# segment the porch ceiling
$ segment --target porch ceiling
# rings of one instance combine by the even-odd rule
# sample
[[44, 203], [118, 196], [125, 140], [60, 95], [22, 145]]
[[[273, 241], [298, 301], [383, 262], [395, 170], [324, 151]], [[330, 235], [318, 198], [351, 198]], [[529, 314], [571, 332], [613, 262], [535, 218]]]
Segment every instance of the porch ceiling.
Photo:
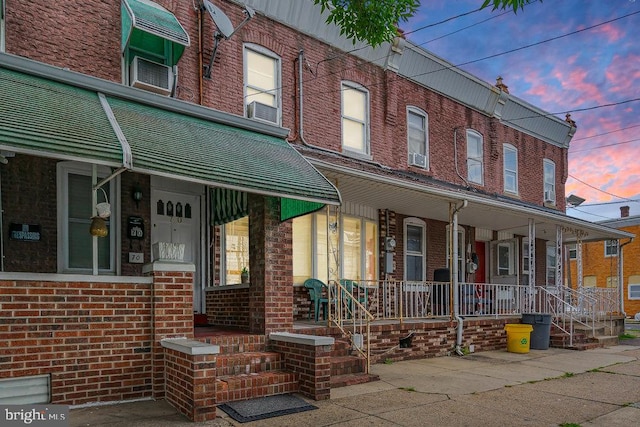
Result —
[[388, 175], [380, 175], [370, 172], [356, 170], [318, 160], [310, 160], [322, 173], [334, 183], [340, 192], [344, 201], [365, 205], [377, 209], [389, 209], [404, 215], [449, 222], [449, 202], [460, 202], [466, 198], [468, 206], [458, 212], [458, 224], [528, 236], [528, 219], [535, 219], [536, 237], [546, 240], [555, 240], [557, 224], [564, 227], [563, 240], [568, 243], [575, 242], [577, 234], [582, 234], [583, 241], [626, 238], [632, 237], [633, 234], [575, 218], [553, 210], [511, 201], [503, 198], [485, 196], [467, 191], [438, 187], [425, 183]]

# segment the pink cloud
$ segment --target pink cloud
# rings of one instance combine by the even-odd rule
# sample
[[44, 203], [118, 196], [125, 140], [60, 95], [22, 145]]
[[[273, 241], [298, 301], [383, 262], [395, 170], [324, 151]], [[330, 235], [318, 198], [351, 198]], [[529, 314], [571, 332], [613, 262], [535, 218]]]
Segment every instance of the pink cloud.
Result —
[[606, 37], [608, 43], [614, 43], [621, 39], [626, 35], [624, 30], [616, 26], [611, 23], [608, 23], [593, 29], [591, 33], [602, 34]]

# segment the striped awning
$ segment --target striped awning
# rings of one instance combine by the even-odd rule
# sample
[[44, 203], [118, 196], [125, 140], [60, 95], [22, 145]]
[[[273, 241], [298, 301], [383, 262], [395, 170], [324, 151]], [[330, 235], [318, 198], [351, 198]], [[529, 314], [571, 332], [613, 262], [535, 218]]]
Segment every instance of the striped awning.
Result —
[[211, 220], [213, 225], [221, 225], [244, 217], [248, 215], [247, 192], [238, 191], [222, 188], [211, 188]]

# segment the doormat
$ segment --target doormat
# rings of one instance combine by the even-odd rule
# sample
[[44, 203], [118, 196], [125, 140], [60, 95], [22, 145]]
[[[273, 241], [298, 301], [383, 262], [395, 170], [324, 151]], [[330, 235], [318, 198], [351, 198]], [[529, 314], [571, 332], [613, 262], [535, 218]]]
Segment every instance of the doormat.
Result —
[[301, 398], [287, 394], [283, 394], [252, 399], [248, 400], [228, 402], [217, 406], [235, 420], [241, 423], [249, 422], [316, 409], [317, 407], [309, 404]]

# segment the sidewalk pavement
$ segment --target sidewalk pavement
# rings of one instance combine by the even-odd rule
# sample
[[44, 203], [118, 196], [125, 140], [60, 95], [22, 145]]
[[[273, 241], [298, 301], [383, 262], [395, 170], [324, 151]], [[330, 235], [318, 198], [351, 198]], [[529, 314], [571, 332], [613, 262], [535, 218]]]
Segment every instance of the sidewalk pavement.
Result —
[[533, 350], [525, 354], [496, 351], [475, 353], [461, 357], [456, 356], [372, 365], [371, 372], [380, 376], [380, 381], [334, 389], [330, 401], [309, 401], [319, 409], [242, 424], [218, 409], [218, 419], [205, 423], [191, 423], [164, 401], [148, 401], [71, 409], [70, 426], [113, 427], [126, 427], [261, 426], [479, 426], [604, 426], [611, 427], [640, 425], [640, 338], [612, 347], [583, 351], [559, 349]]

